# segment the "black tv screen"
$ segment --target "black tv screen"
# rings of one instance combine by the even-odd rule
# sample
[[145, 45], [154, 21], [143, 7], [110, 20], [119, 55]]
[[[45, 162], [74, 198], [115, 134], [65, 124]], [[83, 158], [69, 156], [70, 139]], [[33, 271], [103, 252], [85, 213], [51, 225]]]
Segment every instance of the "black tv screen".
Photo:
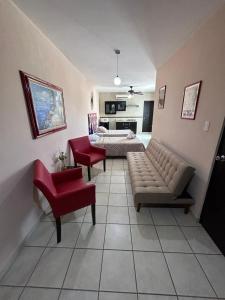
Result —
[[126, 111], [126, 101], [117, 101], [116, 110], [119, 111]]

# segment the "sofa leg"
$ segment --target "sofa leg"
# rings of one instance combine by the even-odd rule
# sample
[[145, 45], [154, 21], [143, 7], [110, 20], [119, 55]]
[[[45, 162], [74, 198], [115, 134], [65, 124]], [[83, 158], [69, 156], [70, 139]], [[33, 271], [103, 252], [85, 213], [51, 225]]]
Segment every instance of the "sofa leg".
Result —
[[184, 213], [187, 214], [188, 214], [190, 207], [188, 206], [184, 208]]
[[61, 221], [60, 217], [59, 217], [55, 219], [56, 223], [57, 238], [57, 243], [60, 243], [61, 241]]
[[88, 171], [88, 179], [90, 182], [91, 178], [91, 171], [90, 166], [87, 167]]
[[105, 173], [106, 170], [106, 160], [103, 160], [103, 169]]
[[141, 207], [141, 203], [138, 203], [137, 206], [137, 212], [140, 212]]
[[91, 207], [92, 217], [93, 225], [97, 224], [96, 223], [96, 211], [95, 204], [92, 204]]

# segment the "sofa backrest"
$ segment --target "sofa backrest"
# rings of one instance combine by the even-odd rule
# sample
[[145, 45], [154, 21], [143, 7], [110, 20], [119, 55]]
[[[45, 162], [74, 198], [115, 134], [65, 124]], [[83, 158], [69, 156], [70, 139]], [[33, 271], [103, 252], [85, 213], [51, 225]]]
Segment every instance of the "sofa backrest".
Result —
[[44, 165], [40, 160], [36, 160], [34, 164], [34, 175], [33, 182], [36, 187], [43, 193], [46, 198], [50, 203], [51, 207], [52, 206], [52, 202], [54, 199], [55, 194], [56, 196], [56, 189], [54, 184], [52, 178], [51, 174], [50, 174]]
[[146, 154], [150, 160], [153, 165], [156, 169], [172, 193], [177, 196], [181, 195], [194, 173], [195, 169], [186, 162], [176, 154], [154, 139], [151, 139], [146, 149]]
[[76, 150], [82, 153], [89, 153], [90, 149], [90, 141], [88, 136], [82, 136], [82, 137], [71, 139], [69, 141], [70, 146], [74, 155]]

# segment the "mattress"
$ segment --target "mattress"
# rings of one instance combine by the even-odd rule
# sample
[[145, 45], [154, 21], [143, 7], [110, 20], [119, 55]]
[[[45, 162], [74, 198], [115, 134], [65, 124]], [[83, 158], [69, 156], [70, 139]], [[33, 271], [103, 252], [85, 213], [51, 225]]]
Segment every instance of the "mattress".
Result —
[[128, 139], [125, 137], [101, 137], [96, 141], [95, 141], [93, 145], [101, 147], [106, 149], [106, 156], [126, 156], [127, 152], [144, 152], [145, 150], [144, 144], [137, 138], [132, 139]]
[[109, 130], [105, 133], [100, 133], [96, 132], [95, 134], [101, 137], [126, 137], [130, 132], [131, 134], [131, 130], [129, 129], [127, 130]]

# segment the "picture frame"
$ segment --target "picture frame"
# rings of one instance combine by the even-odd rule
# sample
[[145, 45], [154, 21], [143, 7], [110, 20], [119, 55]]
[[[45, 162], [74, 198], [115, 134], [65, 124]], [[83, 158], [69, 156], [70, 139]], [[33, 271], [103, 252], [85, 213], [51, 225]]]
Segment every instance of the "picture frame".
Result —
[[194, 120], [195, 120], [200, 94], [202, 83], [202, 81], [197, 81], [199, 82], [196, 82], [186, 86], [184, 90], [183, 102], [182, 106], [181, 115], [181, 119]]
[[97, 129], [98, 125], [97, 113], [89, 113], [88, 116], [88, 127], [89, 135], [95, 133]]
[[166, 85], [165, 85], [159, 88], [159, 96], [158, 105], [158, 109], [164, 109], [165, 102], [166, 90]]
[[22, 71], [19, 71], [21, 79], [24, 95], [26, 102], [33, 138], [35, 139], [60, 130], [67, 128], [65, 113], [64, 101], [63, 94], [63, 90], [59, 87], [55, 85], [45, 81], [39, 78], [29, 74]]

